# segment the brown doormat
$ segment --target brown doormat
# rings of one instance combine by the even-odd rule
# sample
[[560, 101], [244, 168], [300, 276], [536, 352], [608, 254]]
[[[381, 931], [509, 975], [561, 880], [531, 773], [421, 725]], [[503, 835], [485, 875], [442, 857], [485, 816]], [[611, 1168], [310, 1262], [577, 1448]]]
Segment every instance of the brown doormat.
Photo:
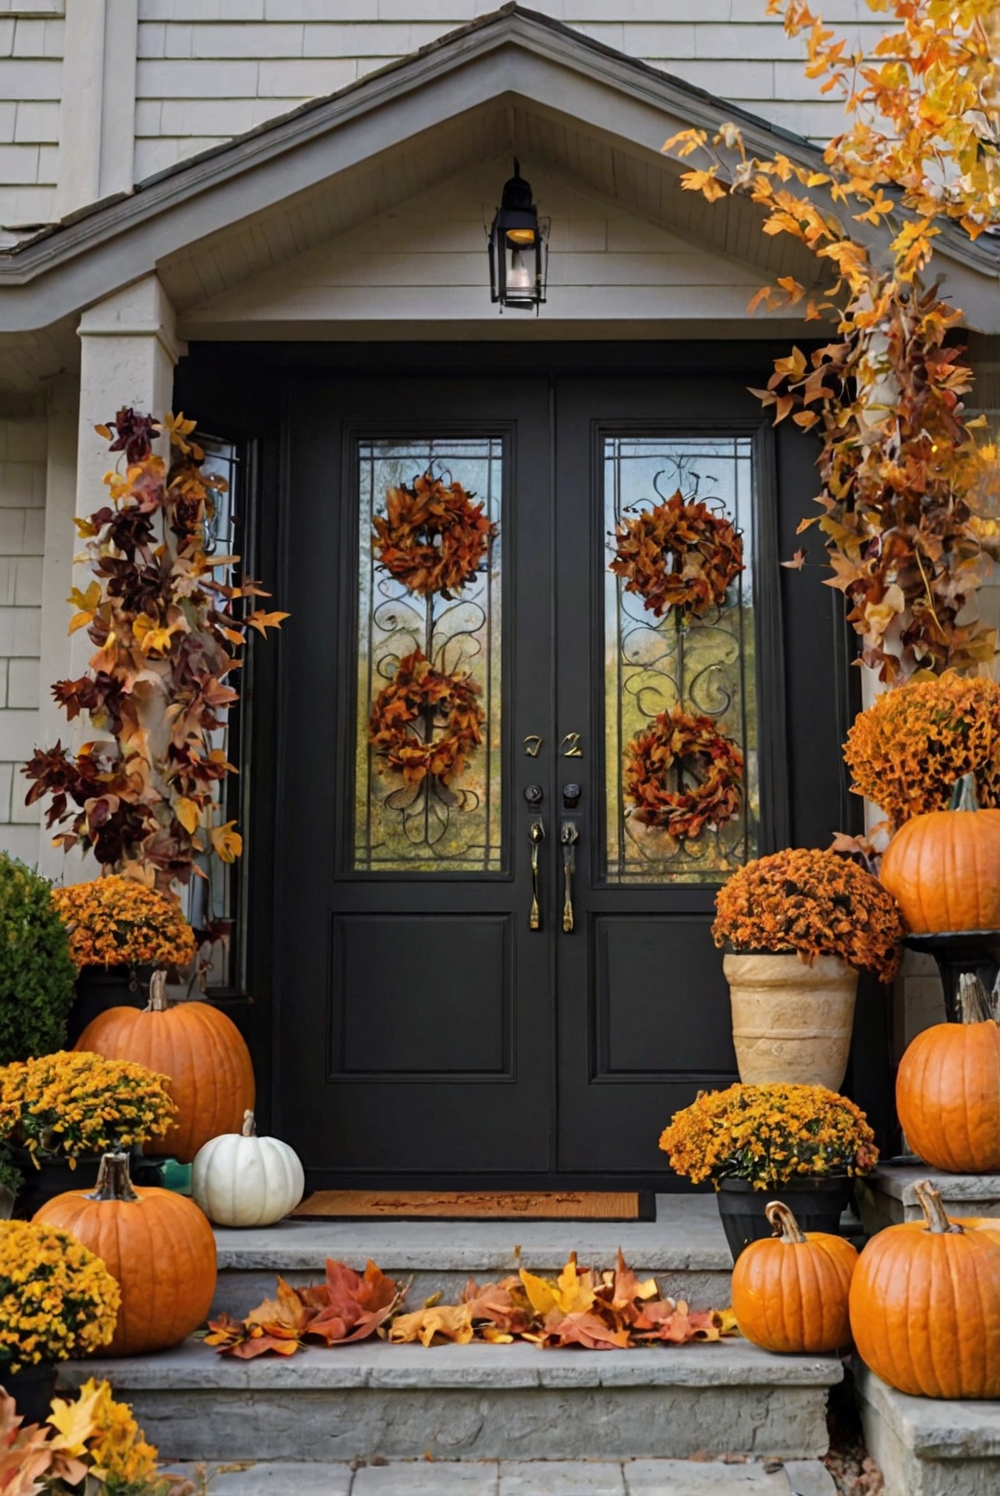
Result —
[[477, 1219], [486, 1218], [498, 1220], [553, 1219], [618, 1221], [655, 1220], [655, 1203], [651, 1192], [533, 1192], [345, 1190], [314, 1191], [290, 1214], [303, 1219]]

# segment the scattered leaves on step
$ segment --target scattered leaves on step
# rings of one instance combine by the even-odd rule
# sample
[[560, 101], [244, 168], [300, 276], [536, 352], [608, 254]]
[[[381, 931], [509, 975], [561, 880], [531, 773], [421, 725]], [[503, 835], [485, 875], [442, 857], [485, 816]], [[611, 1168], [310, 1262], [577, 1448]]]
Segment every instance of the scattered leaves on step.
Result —
[[738, 1333], [732, 1310], [691, 1311], [687, 1303], [663, 1297], [654, 1279], [639, 1280], [619, 1252], [615, 1270], [581, 1269], [574, 1252], [555, 1280], [523, 1270], [498, 1282], [480, 1285], [470, 1277], [456, 1304], [442, 1304], [437, 1293], [417, 1311], [401, 1313], [406, 1290], [369, 1261], [362, 1275], [339, 1261], [327, 1260], [324, 1283], [296, 1289], [279, 1277], [276, 1297], [263, 1303], [240, 1322], [225, 1314], [210, 1323], [206, 1342], [222, 1353], [248, 1360], [270, 1351], [289, 1356], [311, 1340], [331, 1346], [366, 1339], [376, 1332], [392, 1344], [468, 1344], [474, 1340], [501, 1345], [520, 1339], [543, 1348], [577, 1346], [594, 1350], [609, 1350], [661, 1343], [713, 1341]]
[[248, 1360], [270, 1351], [288, 1357], [310, 1340], [318, 1340], [328, 1345], [368, 1339], [400, 1307], [405, 1293], [403, 1286], [385, 1275], [369, 1260], [362, 1276], [343, 1263], [327, 1259], [325, 1283], [298, 1289], [279, 1277], [276, 1298], [265, 1301], [239, 1322], [225, 1313], [209, 1323], [209, 1333], [204, 1339], [221, 1353]]

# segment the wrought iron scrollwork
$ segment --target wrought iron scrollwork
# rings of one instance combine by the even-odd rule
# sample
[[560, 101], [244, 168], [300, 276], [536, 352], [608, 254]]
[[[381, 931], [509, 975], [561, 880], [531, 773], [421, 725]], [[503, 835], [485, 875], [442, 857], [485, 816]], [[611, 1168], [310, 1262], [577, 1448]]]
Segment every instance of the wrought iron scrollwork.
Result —
[[[630, 593], [609, 573], [606, 596], [608, 755], [608, 878], [625, 882], [719, 882], [756, 852], [756, 707], [751, 572], [730, 585], [725, 605], [711, 608], [704, 616], [683, 621], [673, 609], [656, 622], [639, 596]], [[680, 704], [685, 711], [712, 718], [743, 750], [748, 772], [742, 815], [694, 839], [676, 840], [633, 819], [623, 794], [623, 758], [629, 742], [652, 719]], [[679, 490], [723, 512], [743, 531], [748, 563], [752, 554], [752, 461], [749, 438], [608, 437], [605, 446], [605, 516], [612, 535], [624, 514]], [[678, 766], [678, 789], [684, 788], [684, 767]]]

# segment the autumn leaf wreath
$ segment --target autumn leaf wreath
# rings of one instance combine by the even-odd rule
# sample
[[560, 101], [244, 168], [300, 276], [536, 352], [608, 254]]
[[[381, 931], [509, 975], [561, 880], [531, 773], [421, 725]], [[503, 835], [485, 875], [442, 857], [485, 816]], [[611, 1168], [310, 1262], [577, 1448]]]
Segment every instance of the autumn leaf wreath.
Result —
[[616, 552], [609, 569], [624, 580], [625, 590], [643, 598], [644, 607], [659, 618], [672, 607], [683, 620], [703, 617], [714, 606], [723, 607], [730, 584], [744, 570], [742, 540], [728, 519], [713, 512], [704, 502], [685, 500], [679, 489], [668, 499], [620, 523], [615, 532]]
[[[485, 714], [479, 702], [480, 686], [466, 674], [438, 672], [418, 648], [401, 659], [391, 681], [380, 691], [372, 707], [369, 724], [369, 741], [388, 768], [400, 772], [407, 785], [419, 785], [428, 775], [445, 784], [462, 772], [469, 754], [481, 744]], [[428, 728], [425, 738], [415, 736], [412, 725], [422, 718], [430, 724], [441, 724], [445, 730], [436, 738]]]
[[385, 515], [374, 516], [373, 550], [381, 566], [397, 581], [424, 598], [438, 592], [447, 600], [475, 577], [497, 531], [484, 512], [483, 503], [478, 504], [459, 482], [446, 483], [429, 471], [414, 479], [412, 486], [404, 485], [387, 490]]
[[[632, 816], [637, 822], [664, 830], [675, 839], [697, 839], [706, 826], [714, 830], [739, 814], [744, 770], [743, 754], [733, 741], [720, 734], [712, 717], [686, 714], [679, 705], [655, 717], [646, 731], [638, 734], [627, 747], [625, 765], [625, 796], [633, 805]], [[682, 787], [681, 773], [686, 769], [691, 787]]]

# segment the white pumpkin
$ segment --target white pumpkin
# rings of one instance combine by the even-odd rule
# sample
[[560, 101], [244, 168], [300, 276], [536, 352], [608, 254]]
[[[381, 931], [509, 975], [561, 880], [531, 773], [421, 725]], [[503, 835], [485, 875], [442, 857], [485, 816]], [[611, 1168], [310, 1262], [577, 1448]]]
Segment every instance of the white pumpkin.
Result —
[[304, 1170], [298, 1157], [290, 1146], [274, 1137], [257, 1137], [253, 1111], [245, 1111], [242, 1133], [222, 1134], [202, 1146], [192, 1162], [191, 1195], [210, 1221], [220, 1226], [245, 1227], [269, 1225], [283, 1218], [301, 1201], [304, 1191]]

